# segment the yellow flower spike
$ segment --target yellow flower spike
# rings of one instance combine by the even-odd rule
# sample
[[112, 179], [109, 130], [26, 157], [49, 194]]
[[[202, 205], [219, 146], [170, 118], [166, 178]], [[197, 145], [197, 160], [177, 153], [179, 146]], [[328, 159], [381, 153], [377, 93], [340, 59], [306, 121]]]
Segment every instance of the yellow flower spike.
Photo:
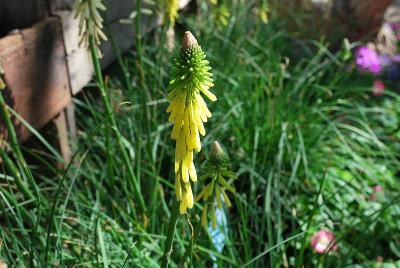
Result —
[[166, 0], [166, 12], [169, 20], [172, 26], [173, 25], [175, 24], [175, 21], [178, 16], [179, 4], [179, 0]]
[[185, 32], [182, 44], [182, 48], [180, 56], [174, 60], [175, 71], [173, 77], [168, 85], [168, 98], [170, 102], [166, 112], [170, 114], [169, 121], [173, 123], [173, 128], [171, 134], [171, 139], [176, 140], [175, 157], [175, 172], [176, 182], [175, 184], [177, 200], [181, 201], [180, 206], [180, 213], [184, 213], [194, 205], [194, 200], [192, 191], [190, 181], [197, 182], [197, 175], [194, 163], [194, 151], [200, 152], [201, 148], [201, 144], [200, 135], [204, 136], [206, 132], [203, 124], [207, 119], [211, 117], [211, 113], [207, 107], [202, 95], [214, 102], [217, 98], [209, 89], [213, 86], [212, 74], [210, 72], [209, 62], [205, 59], [205, 55], [194, 36], [189, 32]]
[[75, 18], [79, 18], [79, 28], [80, 44], [84, 44], [85, 46], [89, 46], [89, 41], [90, 37], [92, 37], [97, 50], [98, 56], [101, 57], [99, 47], [102, 41], [107, 41], [107, 38], [103, 31], [103, 20], [100, 13], [106, 10], [106, 8], [103, 3], [103, 0], [75, 0]]

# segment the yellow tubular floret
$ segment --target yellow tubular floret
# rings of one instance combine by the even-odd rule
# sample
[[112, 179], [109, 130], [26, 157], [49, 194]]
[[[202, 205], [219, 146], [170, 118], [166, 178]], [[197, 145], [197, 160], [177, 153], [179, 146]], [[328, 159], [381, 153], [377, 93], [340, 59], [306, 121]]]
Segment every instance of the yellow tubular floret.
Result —
[[195, 167], [193, 162], [192, 162], [190, 167], [189, 170], [190, 177], [194, 183], [195, 182], [197, 181], [197, 175]]
[[185, 197], [187, 205], [187, 206], [189, 209], [193, 207], [194, 203], [194, 199], [190, 183], [186, 183], [188, 184], [185, 184], [186, 191], [186, 195]]
[[216, 101], [217, 99], [215, 95], [208, 90], [210, 88], [207, 86], [200, 86], [200, 90], [202, 91], [204, 95], [208, 97], [211, 101]]

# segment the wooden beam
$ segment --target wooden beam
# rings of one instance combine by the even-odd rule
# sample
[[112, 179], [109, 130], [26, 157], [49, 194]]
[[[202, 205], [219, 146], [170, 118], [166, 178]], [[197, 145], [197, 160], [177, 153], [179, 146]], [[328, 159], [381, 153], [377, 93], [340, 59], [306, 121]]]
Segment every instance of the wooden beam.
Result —
[[[4, 92], [8, 104], [15, 110], [30, 124], [35, 128], [39, 129], [53, 118], [69, 104], [71, 99], [70, 94], [69, 78], [66, 63], [66, 58], [60, 20], [55, 18], [49, 18], [31, 28], [12, 34], [8, 35], [0, 40], [0, 63], [4, 70], [4, 74], [5, 82], [7, 86]], [[19, 121], [15, 119], [15, 126], [20, 140], [26, 140], [30, 135], [30, 131]]]
[[[56, 139], [57, 147], [61, 154], [65, 162], [65, 163], [69, 163], [71, 160], [71, 149], [69, 139], [68, 123], [67, 120], [66, 111], [61, 111], [55, 118], [53, 121], [54, 125], [55, 123], [56, 135]], [[65, 168], [64, 166], [60, 166], [60, 168]]]

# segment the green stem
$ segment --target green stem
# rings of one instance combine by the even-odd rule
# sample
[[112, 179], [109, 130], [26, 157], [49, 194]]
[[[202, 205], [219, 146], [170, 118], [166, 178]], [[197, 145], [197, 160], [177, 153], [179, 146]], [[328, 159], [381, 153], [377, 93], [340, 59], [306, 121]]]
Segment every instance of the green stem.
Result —
[[142, 68], [142, 57], [141, 34], [141, 0], [136, 0], [136, 16], [135, 25], [136, 39], [136, 43], [137, 55], [140, 67]]
[[173, 239], [175, 232], [177, 220], [179, 216], [179, 203], [177, 202], [176, 201], [170, 218], [167, 236], [167, 239], [164, 248], [164, 252], [161, 265], [160, 267], [163, 268], [167, 268], [173, 248]]
[[[190, 264], [192, 264], [192, 259], [194, 244], [195, 246], [198, 237], [201, 231], [202, 225], [201, 226], [201, 221], [198, 221], [196, 226], [193, 232], [193, 234], [191, 238], [191, 242], [190, 247], [187, 248], [184, 256], [181, 261], [181, 266], [184, 267], [184, 264], [188, 257], [190, 256]], [[189, 266], [190, 268], [190, 265]]]
[[[26, 198], [29, 199], [35, 200], [37, 205], [36, 210], [37, 208], [36, 221], [33, 230], [32, 236], [35, 244], [38, 240], [37, 233], [41, 216], [41, 198], [39, 190], [36, 184], [32, 174], [26, 162], [19, 145], [17, 135], [13, 124], [12, 123], [9, 111], [4, 99], [2, 89], [0, 89], [0, 113], [7, 130], [7, 133], [9, 137], [12, 152], [15, 156], [17, 161], [17, 167], [10, 160], [7, 155], [5, 150], [1, 147], [2, 145], [0, 143], [0, 153], [5, 162], [5, 164], [13, 175], [16, 183], [18, 187]], [[32, 193], [27, 184], [25, 179], [27, 179], [34, 189], [34, 193]], [[31, 259], [35, 258], [33, 255]]]
[[146, 214], [146, 209], [145, 204], [138, 185], [137, 179], [133, 171], [132, 164], [125, 147], [124, 147], [119, 129], [114, 116], [113, 110], [111, 106], [111, 102], [107, 93], [107, 88], [104, 82], [100, 62], [98, 56], [96, 47], [94, 43], [93, 37], [89, 37], [89, 46], [95, 74], [96, 80], [98, 84], [102, 98], [105, 109], [107, 114], [110, 118], [110, 123], [116, 139], [122, 157], [125, 165], [128, 171], [129, 176], [132, 183], [134, 192], [139, 202], [139, 206], [142, 212]]
[[[154, 159], [152, 158], [151, 131], [151, 126], [152, 118], [150, 110], [147, 103], [151, 101], [151, 96], [149, 91], [146, 85], [145, 78], [144, 66], [143, 62], [142, 31], [142, 18], [141, 14], [142, 10], [142, 0], [136, 0], [136, 11], [135, 26], [136, 44], [137, 58], [138, 76], [138, 80], [140, 89], [140, 98], [142, 111], [146, 118], [144, 121], [144, 127], [147, 138], [145, 141], [145, 148], [146, 152], [150, 159], [151, 168], [154, 173], [155, 169]], [[150, 208], [154, 207], [153, 206], [153, 202], [154, 198], [157, 193], [156, 188], [160, 185], [157, 178], [153, 188], [151, 191], [152, 192]], [[140, 172], [140, 165], [138, 165], [138, 171], [137, 169], [138, 175]], [[139, 135], [139, 141], [141, 140]]]
[[[141, 103], [143, 110], [144, 115], [146, 116], [145, 125], [146, 132], [148, 140], [150, 140], [151, 136], [150, 128], [150, 124], [152, 120], [149, 109], [147, 105], [147, 101], [151, 101], [151, 97], [148, 92], [146, 87], [144, 70], [142, 52], [142, 32], [141, 25], [142, 21], [141, 18], [141, 14], [142, 0], [136, 0], [136, 14], [137, 12], [135, 23], [136, 45], [137, 54], [138, 62], [138, 67], [139, 75], [138, 73], [139, 84], [141, 88]], [[151, 147], [148, 141], [146, 146], [147, 152], [151, 157]]]
[[[0, 112], [4, 123], [6, 127], [10, 142], [12, 152], [14, 153], [18, 162], [22, 168], [23, 175], [27, 175], [31, 173], [26, 171], [27, 167], [24, 158], [20, 149], [16, 133], [9, 114], [7, 106], [5, 102], [1, 90], [0, 92]], [[12, 173], [20, 190], [24, 194], [27, 199], [36, 199], [35, 195], [30, 191], [26, 184], [22, 179], [20, 174], [17, 169], [12, 163], [7, 161], [9, 159], [5, 157], [5, 154], [4, 150], [0, 148], [0, 150], [3, 156], [1, 157], [5, 160], [6, 164]]]

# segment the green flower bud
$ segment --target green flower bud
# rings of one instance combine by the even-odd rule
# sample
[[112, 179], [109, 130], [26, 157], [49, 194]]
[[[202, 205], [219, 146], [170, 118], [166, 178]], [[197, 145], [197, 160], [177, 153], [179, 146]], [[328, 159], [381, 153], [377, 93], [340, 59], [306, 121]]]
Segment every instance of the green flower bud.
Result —
[[212, 142], [210, 158], [210, 163], [215, 166], [220, 167], [227, 165], [229, 161], [228, 157], [223, 150], [220, 145], [217, 141]]
[[233, 193], [235, 192], [235, 188], [231, 184], [236, 178], [235, 173], [230, 170], [228, 157], [223, 150], [220, 144], [216, 141], [214, 141], [211, 147], [211, 151], [208, 164], [207, 166], [208, 170], [200, 179], [206, 182], [205, 186], [196, 197], [196, 201], [201, 200], [201, 199], [206, 202], [203, 209], [201, 220], [201, 224], [205, 226], [209, 217], [211, 218], [212, 227], [216, 228], [216, 208], [222, 209], [224, 204], [229, 208], [232, 204], [227, 194], [227, 191]]

